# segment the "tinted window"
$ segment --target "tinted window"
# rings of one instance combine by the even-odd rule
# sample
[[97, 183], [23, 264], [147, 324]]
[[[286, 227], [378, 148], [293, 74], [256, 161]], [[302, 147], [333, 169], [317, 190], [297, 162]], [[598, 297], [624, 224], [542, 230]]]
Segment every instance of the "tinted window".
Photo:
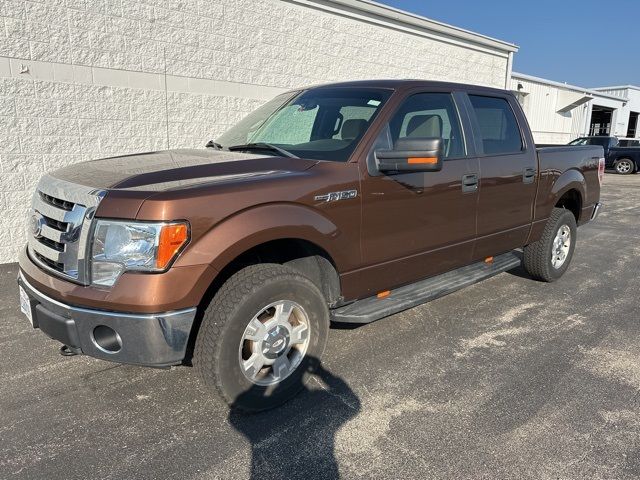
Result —
[[480, 132], [484, 153], [490, 155], [495, 155], [521, 152], [523, 145], [522, 138], [520, 132], [515, 116], [507, 100], [503, 98], [472, 95], [468, 95], [474, 110], [480, 128]]
[[444, 148], [445, 158], [464, 156], [465, 150], [457, 110], [450, 94], [444, 93], [424, 93], [414, 95], [408, 98], [391, 120], [389, 125], [391, 137], [394, 145], [398, 138], [411, 137], [422, 137], [426, 138], [441, 137], [444, 141]]
[[611, 142], [612, 143], [613, 143], [609, 137], [593, 137], [588, 143], [591, 145], [599, 145], [605, 147], [609, 147]]
[[354, 132], [358, 131], [357, 125], [367, 125], [375, 113], [377, 108], [378, 107], [369, 105], [365, 106], [346, 106], [341, 108], [336, 119], [336, 123], [334, 129], [337, 133], [332, 137], [335, 139], [347, 139], [353, 136]]

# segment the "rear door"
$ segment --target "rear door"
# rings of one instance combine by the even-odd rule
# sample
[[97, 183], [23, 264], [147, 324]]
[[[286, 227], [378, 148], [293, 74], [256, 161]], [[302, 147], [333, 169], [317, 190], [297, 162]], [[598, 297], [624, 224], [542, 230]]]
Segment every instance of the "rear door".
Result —
[[477, 221], [478, 236], [473, 257], [477, 260], [523, 246], [528, 236], [533, 216], [533, 206], [537, 189], [538, 177], [537, 153], [530, 136], [525, 134], [527, 124], [512, 95], [470, 91], [466, 97], [474, 132], [475, 147], [478, 152], [480, 178]]

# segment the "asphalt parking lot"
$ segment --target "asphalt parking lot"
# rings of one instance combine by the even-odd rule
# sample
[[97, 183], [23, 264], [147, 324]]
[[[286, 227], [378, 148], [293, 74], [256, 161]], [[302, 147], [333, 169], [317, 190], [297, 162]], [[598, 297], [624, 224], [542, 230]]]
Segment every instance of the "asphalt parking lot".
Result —
[[572, 267], [560, 281], [552, 285], [533, 281], [517, 269], [412, 310], [357, 329], [332, 329], [324, 359], [324, 372], [296, 399], [276, 410], [251, 416], [235, 414], [208, 394], [189, 367], [158, 370], [112, 364], [84, 357], [60, 357], [55, 342], [32, 330], [19, 312], [15, 264], [0, 266], [0, 344], [5, 356], [0, 365], [0, 478], [51, 479], [65, 478], [154, 479], [335, 478], [638, 478], [640, 466], [640, 175], [622, 177], [607, 173], [603, 194], [604, 209], [596, 222], [581, 228]]

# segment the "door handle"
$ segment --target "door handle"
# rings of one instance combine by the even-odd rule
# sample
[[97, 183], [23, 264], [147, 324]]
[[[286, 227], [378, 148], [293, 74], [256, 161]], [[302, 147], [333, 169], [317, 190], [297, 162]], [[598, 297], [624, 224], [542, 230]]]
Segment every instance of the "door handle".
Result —
[[477, 191], [478, 187], [478, 174], [470, 174], [462, 176], [462, 192], [473, 192]]
[[524, 169], [523, 176], [523, 183], [533, 183], [537, 172], [535, 168], [532, 168], [528, 167]]

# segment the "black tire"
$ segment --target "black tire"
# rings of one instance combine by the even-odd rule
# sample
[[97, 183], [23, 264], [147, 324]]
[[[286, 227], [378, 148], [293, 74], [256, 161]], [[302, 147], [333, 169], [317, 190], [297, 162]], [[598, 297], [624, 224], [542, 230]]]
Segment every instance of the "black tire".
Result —
[[[287, 401], [302, 389], [317, 366], [326, 344], [329, 326], [329, 313], [327, 303], [319, 289], [307, 278], [290, 268], [277, 264], [259, 264], [246, 267], [231, 276], [221, 287], [205, 310], [195, 344], [193, 363], [197, 372], [206, 385], [215, 391], [234, 408], [247, 411], [258, 411], [273, 408]], [[306, 353], [295, 370], [282, 380], [269, 386], [255, 384], [245, 374], [240, 365], [241, 345], [245, 331], [251, 320], [267, 306], [282, 300], [294, 302], [304, 309], [309, 325], [309, 337]]]
[[[562, 208], [554, 208], [540, 240], [524, 247], [524, 258], [523, 265], [528, 274], [536, 279], [547, 282], [552, 282], [560, 278], [568, 268], [573, 255], [577, 238], [577, 229], [576, 220], [572, 212]], [[570, 238], [569, 249], [563, 264], [558, 268], [554, 267], [552, 263], [552, 253], [556, 236], [561, 227], [565, 225], [569, 227], [570, 233]]]
[[634, 163], [631, 159], [625, 158], [621, 158], [623, 159], [616, 160], [614, 164], [614, 168], [616, 173], [626, 175], [634, 173], [635, 169]]

